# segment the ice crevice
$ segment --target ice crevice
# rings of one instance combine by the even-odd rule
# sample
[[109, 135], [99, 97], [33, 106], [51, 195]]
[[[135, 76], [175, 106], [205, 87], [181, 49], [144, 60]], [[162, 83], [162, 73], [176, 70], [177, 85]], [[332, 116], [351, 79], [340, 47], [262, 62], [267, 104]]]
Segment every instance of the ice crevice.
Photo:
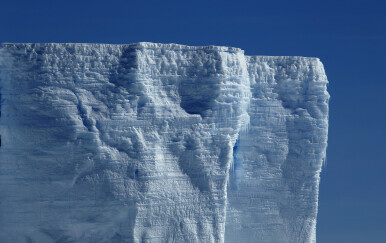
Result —
[[246, 56], [240, 48], [214, 46], [200, 47], [142, 42], [128, 45], [85, 44], [3, 44], [0, 50], [0, 87], [1, 103], [0, 132], [2, 143], [0, 149], [0, 197], [1, 201], [0, 236], [4, 241], [22, 242], [315, 242], [315, 238], [319, 176], [326, 153], [328, 124], [328, 103], [327, 80], [322, 63], [317, 58], [293, 57]]

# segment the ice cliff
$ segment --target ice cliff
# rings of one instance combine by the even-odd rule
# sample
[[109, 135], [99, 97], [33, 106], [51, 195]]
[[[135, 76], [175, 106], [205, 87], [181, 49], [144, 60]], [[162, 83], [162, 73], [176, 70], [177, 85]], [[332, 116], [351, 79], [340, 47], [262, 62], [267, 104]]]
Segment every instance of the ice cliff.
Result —
[[327, 80], [322, 63], [316, 58], [292, 57], [246, 56], [241, 49], [226, 47], [195, 47], [172, 44], [138, 43], [126, 45], [89, 44], [3, 44], [0, 50], [0, 83], [1, 105], [0, 130], [0, 239], [4, 242], [288, 242], [315, 242], [319, 176], [326, 154], [328, 122], [328, 105]]

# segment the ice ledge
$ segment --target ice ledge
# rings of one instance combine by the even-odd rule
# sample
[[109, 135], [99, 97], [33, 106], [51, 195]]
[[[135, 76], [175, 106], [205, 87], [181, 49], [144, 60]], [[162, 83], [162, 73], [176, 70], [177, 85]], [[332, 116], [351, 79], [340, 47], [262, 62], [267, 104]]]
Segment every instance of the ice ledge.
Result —
[[[120, 44], [111, 44], [89, 43], [2, 43], [0, 48], [12, 47], [38, 47], [49, 46], [56, 47], [54, 46], [83, 47], [101, 47], [99, 48], [116, 46], [125, 47], [129, 47], [141, 49], [151, 49], [156, 48], [174, 50], [211, 50], [227, 52], [231, 52], [240, 53], [244, 54], [245, 51], [237, 47], [221, 46], [210, 45], [206, 46], [191, 46], [179, 44], [171, 43], [164, 43], [142, 42], [136, 42], [138, 43]], [[276, 58], [285, 59], [304, 59], [316, 61], [320, 61], [320, 59], [316, 57], [290, 56], [276, 56], [254, 55], [247, 55], [245, 56], [251, 60], [253, 60], [257, 58], [262, 59]]]
[[53, 46], [51, 47], [60, 46], [64, 46], [73, 47], [77, 46], [82, 47], [108, 47], [112, 46], [129, 47], [143, 49], [147, 48], [149, 49], [158, 48], [162, 49], [179, 50], [211, 50], [228, 52], [232, 52], [245, 53], [242, 49], [234, 47], [220, 46], [208, 45], [210, 46], [190, 46], [172, 43], [165, 44], [161, 43], [143, 42], [136, 42], [138, 43], [122, 44], [110, 44], [88, 43], [2, 43], [2, 47], [12, 47], [10, 46], [19, 47], [34, 47]]

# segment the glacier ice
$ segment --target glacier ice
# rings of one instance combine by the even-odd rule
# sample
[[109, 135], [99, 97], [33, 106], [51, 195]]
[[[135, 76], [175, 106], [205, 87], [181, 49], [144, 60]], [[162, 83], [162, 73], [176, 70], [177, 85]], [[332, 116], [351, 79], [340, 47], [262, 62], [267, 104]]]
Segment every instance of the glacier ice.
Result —
[[322, 63], [317, 58], [291, 57], [247, 56], [238, 48], [212, 46], [202, 47], [142, 42], [127, 45], [89, 44], [3, 44], [0, 50], [1, 138], [0, 159], [0, 239], [5, 242], [315, 242], [319, 178], [326, 152], [328, 123], [328, 105], [327, 80]]

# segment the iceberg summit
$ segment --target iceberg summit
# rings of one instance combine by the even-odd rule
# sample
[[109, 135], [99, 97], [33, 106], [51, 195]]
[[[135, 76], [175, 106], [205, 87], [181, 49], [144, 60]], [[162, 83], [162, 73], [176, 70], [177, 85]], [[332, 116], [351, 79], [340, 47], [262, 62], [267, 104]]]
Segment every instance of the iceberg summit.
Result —
[[212, 46], [199, 47], [142, 42], [128, 45], [93, 44], [2, 44], [0, 51], [0, 83], [1, 105], [0, 130], [1, 140], [0, 157], [0, 238], [2, 242], [44, 243], [57, 242], [178, 242], [316, 242], [316, 223], [320, 174], [326, 155], [328, 124], [328, 103], [327, 80], [323, 65], [317, 58], [296, 57], [246, 56], [239, 48]]

